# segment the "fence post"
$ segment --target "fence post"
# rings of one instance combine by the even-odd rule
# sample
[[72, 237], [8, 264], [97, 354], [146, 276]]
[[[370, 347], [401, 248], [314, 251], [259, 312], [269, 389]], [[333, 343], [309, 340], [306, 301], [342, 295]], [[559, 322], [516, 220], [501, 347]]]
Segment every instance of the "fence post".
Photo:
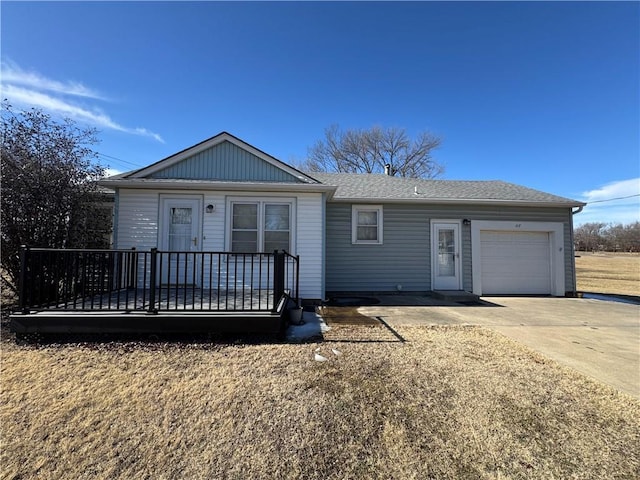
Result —
[[25, 287], [26, 287], [27, 265], [29, 253], [29, 247], [25, 245], [21, 245], [19, 254], [20, 268], [19, 280], [18, 285], [19, 303], [19, 307], [23, 314], [28, 314], [29, 310], [27, 305]]
[[296, 266], [295, 273], [296, 277], [295, 282], [295, 291], [296, 301], [298, 305], [299, 306], [300, 306], [299, 285], [299, 278], [300, 260], [300, 256], [296, 254], [295, 260], [296, 258]]
[[137, 283], [137, 256], [136, 247], [131, 247], [132, 252], [129, 256], [128, 276], [126, 288], [134, 288]]
[[285, 255], [284, 252], [280, 252], [276, 250], [274, 252], [273, 286], [274, 292], [273, 311], [277, 310], [277, 305], [280, 299], [284, 293], [285, 279], [285, 267], [284, 263], [285, 259]]
[[157, 307], [155, 309], [156, 297], [156, 275], [157, 257], [158, 249], [154, 247], [151, 249], [150, 262], [150, 281], [149, 302], [149, 306], [148, 313], [158, 313]]

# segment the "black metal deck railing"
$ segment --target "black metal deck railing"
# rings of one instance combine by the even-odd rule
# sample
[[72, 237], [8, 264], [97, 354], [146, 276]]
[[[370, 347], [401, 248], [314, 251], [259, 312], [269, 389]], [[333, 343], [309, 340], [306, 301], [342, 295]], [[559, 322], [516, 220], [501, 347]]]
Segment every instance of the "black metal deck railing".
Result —
[[24, 247], [21, 251], [20, 306], [24, 313], [34, 310], [91, 311], [95, 310], [156, 313], [162, 311], [274, 311], [284, 292], [297, 301], [299, 296], [299, 258], [284, 251], [269, 253], [203, 252], [172, 252], [153, 249], [148, 251], [126, 250], [49, 249]]

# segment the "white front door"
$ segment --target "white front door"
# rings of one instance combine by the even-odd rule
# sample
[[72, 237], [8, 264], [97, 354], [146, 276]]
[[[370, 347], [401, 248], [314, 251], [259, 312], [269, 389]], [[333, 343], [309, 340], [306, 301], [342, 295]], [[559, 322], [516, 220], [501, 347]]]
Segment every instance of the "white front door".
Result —
[[192, 197], [161, 197], [161, 215], [162, 222], [159, 249], [164, 252], [172, 252], [162, 254], [162, 283], [179, 284], [193, 284], [197, 283], [199, 275], [195, 274], [195, 255], [189, 253], [199, 251], [201, 247], [200, 229], [201, 213], [201, 199]]
[[432, 290], [461, 290], [461, 285], [460, 236], [460, 224], [457, 222], [438, 222], [432, 224]]

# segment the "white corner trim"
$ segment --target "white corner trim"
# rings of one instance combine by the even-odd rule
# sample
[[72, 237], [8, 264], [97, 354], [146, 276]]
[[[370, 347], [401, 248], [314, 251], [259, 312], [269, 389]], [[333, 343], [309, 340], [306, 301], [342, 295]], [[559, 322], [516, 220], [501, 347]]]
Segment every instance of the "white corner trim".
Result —
[[473, 294], [482, 295], [481, 242], [481, 231], [488, 231], [549, 232], [550, 240], [551, 282], [553, 296], [565, 296], [564, 231], [564, 224], [560, 222], [528, 222], [506, 221], [484, 221], [472, 220], [471, 228], [472, 266]]

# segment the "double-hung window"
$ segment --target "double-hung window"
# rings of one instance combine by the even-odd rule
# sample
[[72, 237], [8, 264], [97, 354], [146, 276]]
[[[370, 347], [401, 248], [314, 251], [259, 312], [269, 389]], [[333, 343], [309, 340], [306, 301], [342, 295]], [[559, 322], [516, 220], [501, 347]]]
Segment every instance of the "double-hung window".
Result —
[[381, 205], [352, 205], [352, 244], [383, 244], [383, 209]]
[[249, 200], [239, 199], [230, 201], [230, 248], [232, 252], [245, 253], [265, 252], [270, 253], [276, 250], [285, 250], [291, 253], [293, 249], [292, 240], [292, 218], [293, 202], [275, 200]]

